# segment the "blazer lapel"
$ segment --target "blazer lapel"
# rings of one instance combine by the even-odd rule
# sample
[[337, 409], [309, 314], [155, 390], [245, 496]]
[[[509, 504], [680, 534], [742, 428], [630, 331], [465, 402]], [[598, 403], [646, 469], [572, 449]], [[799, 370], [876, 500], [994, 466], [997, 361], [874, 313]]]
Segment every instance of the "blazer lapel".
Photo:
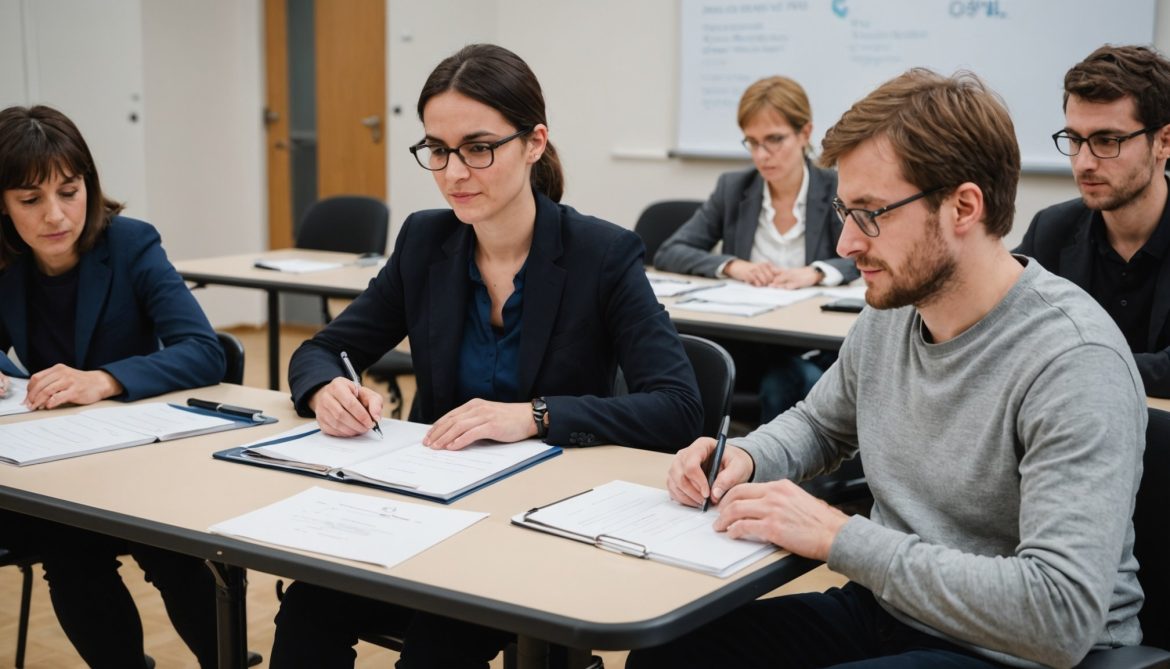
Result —
[[1092, 210], [1087, 210], [1085, 214], [1080, 221], [1070, 243], [1061, 250], [1060, 261], [1060, 274], [1080, 287], [1086, 292], [1090, 291], [1092, 260], [1093, 249], [1088, 237], [1093, 214]]
[[830, 182], [822, 178], [818, 170], [805, 159], [810, 181], [808, 191], [807, 189], [804, 228], [806, 250], [805, 261], [806, 266], [816, 258], [833, 257], [834, 253], [820, 253], [822, 246], [826, 244], [826, 237], [830, 232], [823, 223], [828, 215], [829, 203], [831, 199], [835, 194], [830, 192]]
[[556, 264], [563, 252], [560, 214], [556, 204], [541, 195], [537, 195], [537, 215], [532, 245], [527, 259], [523, 298], [517, 391], [518, 401], [529, 398], [557, 317], [566, 275], [565, 270]]
[[438, 410], [453, 407], [458, 378], [459, 353], [462, 337], [468, 290], [468, 264], [473, 232], [470, 226], [461, 223], [442, 245], [446, 257], [430, 266], [428, 280], [430, 318], [428, 337], [434, 407]]
[[[28, 347], [27, 324], [27, 286], [26, 282], [28, 267], [23, 258], [7, 268], [0, 276], [0, 312], [3, 318], [3, 322], [8, 324], [11, 342], [23, 364], [27, 364], [22, 356], [27, 355]], [[4, 357], [7, 351], [0, 351], [0, 357]]]
[[749, 186], [744, 191], [738, 207], [738, 212], [735, 237], [735, 248], [729, 251], [725, 249], [725, 253], [733, 254], [741, 259], [750, 260], [755, 234], [761, 213], [764, 181], [757, 171]]
[[96, 247], [81, 257], [78, 281], [76, 321], [75, 328], [75, 361], [84, 368], [89, 350], [99, 317], [106, 303], [113, 274], [109, 266], [109, 250], [106, 239], [104, 238]]

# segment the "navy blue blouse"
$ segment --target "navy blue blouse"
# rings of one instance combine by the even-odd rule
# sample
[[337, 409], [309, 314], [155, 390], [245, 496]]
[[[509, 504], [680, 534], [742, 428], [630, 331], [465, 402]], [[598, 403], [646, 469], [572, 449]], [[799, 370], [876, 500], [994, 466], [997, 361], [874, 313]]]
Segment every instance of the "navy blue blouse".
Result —
[[514, 290], [503, 305], [503, 328], [495, 328], [491, 322], [491, 298], [475, 260], [474, 250], [469, 256], [468, 275], [472, 290], [466, 305], [463, 332], [460, 348], [460, 361], [456, 397], [458, 406], [474, 398], [503, 402], [514, 402], [529, 399], [517, 397], [522, 305], [522, 299], [527, 263], [523, 266], [513, 279]]

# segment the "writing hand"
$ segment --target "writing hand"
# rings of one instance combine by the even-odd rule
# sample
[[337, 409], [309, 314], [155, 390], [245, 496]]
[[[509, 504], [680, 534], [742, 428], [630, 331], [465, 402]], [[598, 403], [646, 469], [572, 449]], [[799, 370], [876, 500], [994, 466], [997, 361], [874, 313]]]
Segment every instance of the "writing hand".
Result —
[[86, 405], [123, 393], [123, 387], [113, 376], [103, 370], [81, 371], [62, 364], [57, 364], [30, 376], [25, 404], [30, 410], [51, 409], [67, 404]]
[[672, 498], [683, 504], [699, 507], [709, 496], [712, 503], [718, 504], [725, 493], [733, 487], [749, 480], [754, 472], [754, 460], [742, 449], [727, 443], [724, 451], [720, 471], [711, 490], [708, 490], [707, 477], [702, 465], [714, 454], [716, 440], [703, 436], [677, 453], [673, 459], [668, 471], [667, 488]]
[[492, 402], [480, 399], [473, 399], [449, 412], [435, 422], [423, 440], [423, 444], [433, 449], [459, 450], [480, 439], [489, 439], [506, 443], [516, 442], [536, 435], [536, 427], [532, 414], [531, 403], [510, 403]]
[[10, 386], [10, 383], [7, 377], [2, 373], [0, 373], [0, 398], [5, 398], [8, 394]]
[[849, 517], [840, 511], [808, 493], [789, 479], [771, 482], [740, 485], [730, 490], [719, 507], [719, 516], [714, 526], [717, 531], [726, 531], [731, 538], [755, 538], [773, 543], [801, 556], [827, 561], [832, 543], [843, 525], [847, 522]]
[[368, 388], [355, 386], [351, 380], [342, 376], [338, 376], [315, 392], [308, 402], [309, 407], [313, 410], [324, 433], [331, 436], [350, 437], [361, 435], [371, 430], [375, 424], [374, 416], [381, 416], [383, 400], [380, 394]]

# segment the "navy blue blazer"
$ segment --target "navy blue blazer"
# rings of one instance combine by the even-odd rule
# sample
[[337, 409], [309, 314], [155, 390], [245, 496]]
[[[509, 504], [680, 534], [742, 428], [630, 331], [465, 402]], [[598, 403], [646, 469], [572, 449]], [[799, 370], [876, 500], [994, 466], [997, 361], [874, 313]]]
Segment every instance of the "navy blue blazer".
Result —
[[[758, 171], [754, 168], [726, 173], [720, 176], [714, 192], [686, 223], [661, 245], [653, 260], [656, 268], [666, 271], [709, 276], [714, 276], [719, 266], [732, 259], [750, 260], [762, 206], [764, 182]], [[836, 247], [842, 231], [842, 222], [829, 204], [836, 195], [837, 179], [835, 172], [817, 167], [806, 160], [809, 174], [805, 221], [805, 262], [824, 261], [842, 273], [845, 284], [860, 276], [853, 261], [837, 254]], [[721, 255], [710, 252], [720, 240], [722, 244]]]
[[[76, 352], [73, 367], [87, 371], [102, 369], [112, 375], [125, 389], [118, 399], [129, 401], [177, 390], [216, 384], [222, 379], [225, 366], [224, 355], [213, 329], [188, 288], [166, 257], [158, 232], [148, 223], [120, 216], [114, 218], [93, 249], [83, 254], [80, 260], [75, 328]], [[27, 303], [29, 273], [35, 270], [31, 253], [26, 252], [7, 268], [0, 270], [0, 353], [14, 347], [20, 361], [28, 360]], [[24, 377], [0, 354], [0, 371]]]
[[[1026, 232], [1022, 242], [1015, 252], [1035, 259], [1048, 270], [1073, 282], [1088, 293], [1091, 286], [1093, 261], [1090, 237], [1090, 225], [1094, 215], [1100, 216], [1099, 212], [1089, 209], [1080, 198], [1049, 207], [1037, 213]], [[1135, 362], [1143, 380], [1147, 395], [1164, 398], [1170, 397], [1170, 321], [1167, 317], [1170, 313], [1170, 263], [1164, 262], [1158, 272], [1149, 324], [1146, 350], [1134, 353]], [[1170, 215], [1170, 201], [1162, 213], [1164, 225]]]
[[[546, 442], [561, 445], [618, 444], [673, 452], [696, 438], [701, 431], [702, 410], [694, 374], [669, 316], [654, 296], [643, 269], [641, 240], [633, 233], [537, 195], [537, 212], [523, 290], [517, 397], [514, 402], [544, 396], [549, 410], [550, 427]], [[294, 353], [289, 372], [293, 400], [300, 415], [313, 415], [306, 402], [318, 388], [344, 372], [338, 354], [345, 349], [358, 369], [364, 369], [408, 336], [419, 390], [412, 420], [431, 424], [456, 406], [456, 388], [466, 303], [471, 294], [467, 270], [475, 232], [447, 209], [414, 213], [404, 223], [386, 267], [345, 311]], [[619, 363], [629, 387], [629, 395], [611, 397]]]

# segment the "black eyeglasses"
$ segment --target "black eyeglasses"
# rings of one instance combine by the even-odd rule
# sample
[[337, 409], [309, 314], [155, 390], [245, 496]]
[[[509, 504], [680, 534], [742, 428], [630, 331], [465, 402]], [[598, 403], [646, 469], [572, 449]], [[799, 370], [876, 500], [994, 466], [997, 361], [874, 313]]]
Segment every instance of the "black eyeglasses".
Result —
[[494, 162], [494, 153], [495, 149], [508, 142], [532, 131], [532, 128], [523, 128], [513, 134], [492, 142], [471, 141], [452, 148], [437, 144], [429, 144], [424, 140], [409, 148], [419, 165], [429, 171], [441, 171], [447, 167], [451, 154], [457, 155], [468, 168], [483, 169], [491, 166]]
[[919, 192], [909, 197], [885, 206], [876, 210], [869, 210], [858, 208], [848, 208], [837, 196], [832, 199], [832, 206], [843, 223], [851, 218], [867, 237], [879, 237], [880, 231], [876, 218], [893, 210], [935, 193], [946, 188], [941, 186]]
[[1053, 134], [1052, 138], [1059, 152], [1067, 156], [1076, 156], [1080, 151], [1083, 144], [1087, 143], [1091, 154], [1100, 159], [1109, 159], [1119, 157], [1121, 150], [1121, 144], [1130, 139], [1156, 131], [1163, 126], [1149, 126], [1123, 136], [1115, 136], [1104, 134], [1093, 134], [1086, 138], [1075, 135], [1063, 130]]

